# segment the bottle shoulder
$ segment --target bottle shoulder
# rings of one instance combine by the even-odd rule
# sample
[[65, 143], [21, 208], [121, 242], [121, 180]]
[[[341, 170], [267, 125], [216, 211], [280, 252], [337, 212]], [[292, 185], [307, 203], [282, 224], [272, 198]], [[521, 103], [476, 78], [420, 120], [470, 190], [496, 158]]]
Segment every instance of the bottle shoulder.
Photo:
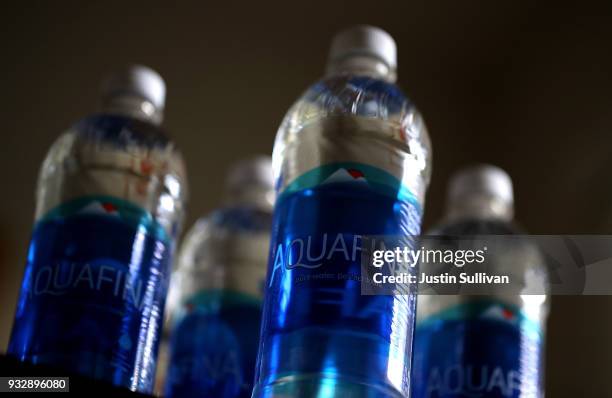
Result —
[[243, 205], [245, 206], [233, 206], [216, 209], [207, 215], [199, 218], [187, 233], [185, 240], [185, 244], [197, 245], [206, 244], [208, 240], [221, 238], [220, 231], [227, 231], [231, 233], [268, 231], [272, 225], [272, 212], [268, 209], [262, 209], [255, 206]]
[[186, 270], [196, 268], [205, 269], [218, 262], [223, 262], [237, 250], [250, 250], [254, 253], [249, 252], [240, 254], [246, 257], [258, 254], [251, 249], [249, 242], [258, 242], [263, 239], [267, 242], [272, 225], [272, 215], [270, 211], [248, 206], [237, 206], [218, 209], [197, 220], [187, 233], [180, 248], [178, 265], [180, 269]]
[[130, 117], [106, 114], [98, 114], [85, 117], [75, 123], [59, 136], [50, 148], [40, 168], [37, 187], [37, 200], [36, 219], [40, 218], [62, 203], [76, 198], [88, 196], [109, 196], [128, 201], [149, 212], [173, 237], [180, 224], [188, 194], [187, 177], [184, 159], [174, 143], [169, 139], [163, 130], [153, 124]]
[[334, 116], [348, 116], [377, 119], [383, 121], [395, 122], [399, 123], [412, 114], [417, 113], [413, 104], [397, 85], [380, 79], [364, 76], [340, 75], [321, 79], [310, 86], [298, 99], [289, 110], [285, 122], [290, 122], [296, 118], [302, 123], [306, 123], [313, 119]]
[[459, 220], [443, 223], [430, 230], [426, 235], [431, 236], [445, 235], [446, 236], [463, 236], [486, 235], [521, 235], [526, 233], [521, 228], [514, 223], [499, 220], [477, 219], [467, 219], [463, 220]]
[[391, 114], [401, 113], [405, 109], [413, 106], [409, 99], [396, 84], [372, 77], [362, 76], [341, 75], [321, 79], [309, 87], [300, 100], [317, 104], [322, 108], [343, 113], [349, 113], [359, 116], [372, 116], [384, 118]]
[[276, 188], [279, 192], [299, 176], [322, 165], [334, 163], [363, 163], [385, 171], [397, 179], [422, 203], [431, 172], [432, 151], [430, 138], [424, 121], [417, 109], [397, 85], [380, 79], [364, 76], [338, 75], [322, 79], [309, 87], [288, 111], [277, 133], [273, 153], [273, 165], [275, 178], [283, 183]]
[[78, 172], [78, 168], [101, 167], [122, 170], [145, 177], [156, 175], [160, 177], [169, 174], [176, 176], [184, 191], [186, 183], [186, 169], [183, 157], [179, 150], [163, 129], [151, 123], [124, 116], [105, 114], [93, 114], [80, 119], [59, 136], [48, 151], [42, 166], [40, 176], [43, 180], [50, 177], [59, 171], [69, 171]]
[[128, 149], [135, 146], [151, 149], [161, 149], [175, 146], [164, 129], [152, 123], [126, 116], [100, 113], [89, 115], [77, 121], [68, 129], [68, 133], [74, 134], [76, 139], [103, 142], [109, 144], [113, 144], [118, 149]]

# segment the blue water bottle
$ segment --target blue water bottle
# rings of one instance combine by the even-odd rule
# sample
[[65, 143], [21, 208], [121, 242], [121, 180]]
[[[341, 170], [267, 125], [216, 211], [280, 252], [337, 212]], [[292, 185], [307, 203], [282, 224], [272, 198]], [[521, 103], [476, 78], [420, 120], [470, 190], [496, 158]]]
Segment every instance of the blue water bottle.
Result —
[[[543, 398], [543, 358], [546, 319], [548, 314], [547, 275], [542, 256], [536, 246], [522, 235], [513, 222], [513, 191], [511, 179], [502, 169], [488, 165], [481, 165], [459, 170], [450, 181], [446, 218], [430, 234], [427, 239], [431, 244], [439, 235], [440, 243], [463, 238], [468, 246], [475, 242], [473, 249], [482, 249], [483, 245], [489, 246], [484, 268], [492, 275], [509, 275], [513, 285], [491, 284], [463, 295], [423, 294], [419, 296], [413, 367], [413, 398], [460, 398], [469, 397], [504, 398]], [[468, 292], [473, 285], [464, 283], [462, 287]]]
[[38, 179], [35, 221], [8, 351], [10, 355], [35, 364], [45, 364], [145, 393], [152, 390], [172, 253], [183, 212], [186, 195], [186, 179], [182, 157], [160, 127], [165, 102], [165, 84], [157, 72], [142, 66], [133, 66], [109, 79], [104, 86], [101, 112], [81, 119], [58, 138], [46, 156]]
[[369, 235], [413, 236], [419, 234], [425, 193], [429, 178], [431, 153], [428, 135], [420, 114], [396, 85], [396, 45], [386, 32], [374, 27], [358, 26], [342, 32], [333, 39], [326, 76], [308, 89], [289, 110], [278, 131], [273, 153], [273, 170], [275, 175], [277, 198], [274, 214], [261, 335], [253, 397], [406, 397], [408, 393], [416, 298], [414, 294], [369, 296], [361, 294], [360, 273], [363, 237]]
[[173, 273], [168, 302], [170, 334], [169, 360], [165, 380], [165, 396], [169, 398], [207, 397], [224, 398], [249, 398], [252, 390], [259, 335], [263, 291], [269, 246], [274, 193], [270, 157], [257, 157], [242, 161], [235, 165], [228, 175], [225, 198], [223, 206], [197, 221], [186, 237], [179, 253], [177, 270]]

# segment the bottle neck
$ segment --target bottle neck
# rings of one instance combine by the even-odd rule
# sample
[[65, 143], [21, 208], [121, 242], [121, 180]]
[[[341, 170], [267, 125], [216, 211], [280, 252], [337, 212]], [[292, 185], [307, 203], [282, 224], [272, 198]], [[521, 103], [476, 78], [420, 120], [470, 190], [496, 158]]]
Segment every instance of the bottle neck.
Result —
[[494, 197], [483, 195], [481, 196], [475, 196], [451, 201], [447, 206], [446, 217], [448, 221], [456, 221], [470, 219], [493, 221], [510, 222], [514, 216], [513, 203]]
[[395, 83], [396, 79], [396, 70], [378, 58], [367, 55], [353, 55], [329, 62], [326, 72], [326, 77], [344, 74], [362, 76], [366, 76], [386, 81], [390, 83]]
[[228, 190], [225, 195], [224, 203], [229, 207], [253, 207], [263, 211], [272, 211], [274, 204], [274, 190], [264, 187], [252, 186], [254, 187], [245, 187], [235, 190]]
[[160, 125], [163, 119], [163, 110], [156, 107], [149, 101], [137, 96], [129, 95], [123, 95], [119, 96], [116, 96], [105, 99], [102, 103], [101, 109], [103, 113], [125, 116], [151, 123], [155, 125]]

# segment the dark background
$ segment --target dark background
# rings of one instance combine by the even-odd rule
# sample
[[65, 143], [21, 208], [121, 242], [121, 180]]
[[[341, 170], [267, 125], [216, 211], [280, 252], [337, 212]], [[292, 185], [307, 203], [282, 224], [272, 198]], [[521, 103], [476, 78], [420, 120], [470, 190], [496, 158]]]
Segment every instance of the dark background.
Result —
[[[571, 7], [559, 3], [503, 1], [381, 1], [238, 2], [160, 3], [148, 2], [21, 2], [15, 5], [4, 4], [0, 17], [0, 108], [3, 122], [0, 149], [1, 191], [0, 226], [0, 347], [6, 347], [32, 223], [36, 174], [46, 151], [58, 134], [78, 118], [96, 108], [99, 81], [110, 72], [133, 61], [152, 66], [164, 76], [169, 88], [165, 125], [182, 148], [188, 164], [191, 188], [188, 224], [220, 203], [224, 170], [236, 160], [254, 153], [269, 153], [277, 127], [289, 106], [307, 86], [321, 76], [331, 35], [355, 22], [379, 25], [394, 36], [399, 46], [399, 83], [421, 110], [428, 124], [434, 147], [434, 172], [427, 203], [426, 226], [441, 216], [447, 176], [456, 168], [475, 162], [491, 162], [505, 168], [515, 180], [517, 218], [532, 233], [610, 233], [612, 222], [612, 3], [581, 1]], [[612, 297], [554, 297], [549, 325], [547, 363], [547, 397], [612, 397]]]

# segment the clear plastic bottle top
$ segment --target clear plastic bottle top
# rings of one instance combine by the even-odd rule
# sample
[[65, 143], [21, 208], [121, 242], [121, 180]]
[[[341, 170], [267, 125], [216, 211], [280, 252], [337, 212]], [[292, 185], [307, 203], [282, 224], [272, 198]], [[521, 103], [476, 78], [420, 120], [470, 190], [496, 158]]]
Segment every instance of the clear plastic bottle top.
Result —
[[40, 219], [63, 202], [85, 196], [98, 195], [110, 196], [133, 203], [151, 214], [170, 236], [175, 236], [180, 227], [187, 196], [187, 178], [183, 159], [175, 144], [158, 125], [162, 122], [165, 99], [165, 82], [153, 69], [142, 66], [131, 66], [111, 76], [103, 84], [100, 112], [86, 117], [76, 123], [56, 141], [49, 151], [40, 171], [38, 185], [36, 220]]
[[447, 203], [447, 217], [452, 220], [465, 219], [498, 219], [504, 221], [511, 221], [513, 217], [513, 188], [511, 179], [507, 173], [498, 167], [484, 164], [463, 169], [453, 175], [449, 184]]
[[276, 189], [279, 194], [304, 173], [322, 165], [336, 163], [360, 163], [369, 165], [388, 173], [411, 193], [422, 207], [431, 172], [431, 145], [426, 126], [419, 112], [396, 84], [396, 53], [394, 40], [383, 30], [368, 26], [358, 26], [339, 33], [333, 41], [326, 73], [323, 79], [311, 86], [294, 104], [285, 116], [276, 137], [273, 155], [273, 171], [277, 182]]

